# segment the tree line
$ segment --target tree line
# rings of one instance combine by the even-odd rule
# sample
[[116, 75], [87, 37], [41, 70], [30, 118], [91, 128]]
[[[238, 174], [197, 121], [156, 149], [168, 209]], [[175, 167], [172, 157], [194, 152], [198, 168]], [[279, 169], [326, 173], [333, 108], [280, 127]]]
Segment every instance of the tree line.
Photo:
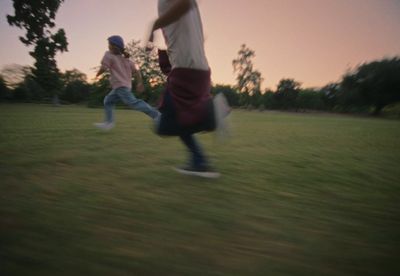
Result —
[[319, 110], [341, 112], [370, 113], [374, 115], [379, 115], [385, 107], [395, 104], [400, 104], [400, 57], [387, 58], [362, 64], [344, 74], [340, 81], [334, 83], [330, 83], [321, 88], [302, 88], [301, 83], [291, 78], [285, 78], [280, 80], [275, 91], [268, 89], [261, 91], [260, 87], [263, 80], [260, 72], [254, 69], [252, 60], [255, 56], [255, 52], [243, 44], [238, 53], [238, 57], [232, 61], [233, 68], [236, 75], [236, 85], [232, 87], [226, 86], [217, 86], [213, 88], [216, 94], [219, 90], [224, 92], [228, 98], [231, 105], [250, 108], [284, 110], [300, 111], [305, 110]]
[[[301, 83], [293, 78], [282, 78], [274, 91], [269, 89], [261, 90], [263, 78], [260, 72], [254, 68], [253, 63], [256, 53], [244, 44], [238, 50], [238, 55], [232, 62], [233, 69], [236, 76], [236, 85], [225, 85], [213, 84], [212, 94], [223, 93], [231, 106], [252, 109], [288, 110], [293, 111], [315, 110], [341, 112], [359, 112], [379, 115], [385, 107], [400, 102], [400, 57], [387, 58], [362, 64], [344, 74], [341, 80], [335, 83], [330, 83], [321, 88], [302, 88]], [[104, 97], [109, 91], [107, 76], [93, 83], [89, 83], [85, 74], [76, 69], [60, 72], [55, 59], [56, 52], [68, 51], [68, 44], [66, 34], [63, 29], [53, 30], [55, 26], [55, 16], [58, 9], [64, 0], [45, 0], [39, 1], [13, 0], [15, 14], [6, 16], [9, 25], [18, 27], [26, 31], [25, 37], [20, 37], [21, 42], [34, 49], [29, 53], [35, 60], [33, 67], [16, 65], [7, 66], [0, 71], [0, 101], [21, 102], [51, 102], [55, 104], [66, 103], [86, 103], [90, 106], [101, 106]], [[140, 42], [134, 40], [127, 45], [127, 50], [140, 68], [145, 82], [145, 92], [138, 96], [155, 105], [166, 80], [158, 65], [157, 51], [146, 53], [144, 49], [140, 47]]]
[[[252, 68], [251, 60], [241, 57], [233, 61], [235, 71], [237, 75], [237, 85], [226, 85], [214, 84], [212, 88], [212, 94], [223, 93], [231, 106], [249, 109], [303, 111], [311, 110], [356, 113], [370, 113], [378, 116], [386, 106], [392, 105], [400, 102], [400, 58], [384, 59], [363, 64], [345, 74], [339, 82], [328, 84], [321, 88], [302, 88], [300, 82], [290, 78], [281, 79], [275, 90], [267, 89], [261, 91], [261, 74]], [[49, 90], [43, 87], [38, 81], [33, 68], [27, 66], [11, 65], [3, 68], [0, 72], [0, 101], [17, 102], [54, 102], [55, 94], [59, 103], [86, 103], [89, 107], [101, 106], [104, 97], [109, 91], [109, 84], [106, 76], [93, 83], [89, 83], [85, 74], [76, 69], [57, 73], [57, 90]], [[136, 63], [140, 66], [145, 84], [145, 92], [137, 96], [151, 103], [156, 104], [166, 79], [158, 67], [157, 55], [155, 51], [149, 54], [139, 46], [139, 41], [133, 41], [126, 46]], [[241, 49], [239, 56], [243, 54]]]

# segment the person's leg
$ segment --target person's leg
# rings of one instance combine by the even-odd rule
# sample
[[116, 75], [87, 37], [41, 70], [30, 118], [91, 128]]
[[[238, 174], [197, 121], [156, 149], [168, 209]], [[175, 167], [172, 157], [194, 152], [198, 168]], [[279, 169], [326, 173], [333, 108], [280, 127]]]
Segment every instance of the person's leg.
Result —
[[183, 134], [179, 136], [182, 142], [185, 144], [189, 151], [191, 156], [190, 164], [186, 166], [178, 168], [175, 168], [175, 170], [183, 174], [196, 176], [208, 178], [217, 178], [221, 175], [219, 173], [214, 171], [209, 165], [203, 151], [198, 143], [195, 138], [193, 134]]
[[106, 96], [104, 100], [105, 116], [105, 122], [108, 123], [113, 123], [114, 121], [114, 106], [118, 99], [118, 95], [116, 94], [116, 90], [114, 89]]
[[190, 165], [196, 168], [205, 167], [207, 166], [207, 161], [202, 149], [193, 134], [183, 134], [179, 136], [179, 137], [183, 143], [187, 148], [191, 156]]
[[114, 122], [113, 111], [115, 103], [118, 99], [118, 97], [115, 93], [115, 90], [112, 90], [104, 99], [104, 109], [105, 117], [103, 122], [99, 123], [94, 123], [94, 126], [100, 129], [105, 130], [109, 130], [113, 128], [114, 126]]
[[161, 109], [162, 114], [160, 124], [157, 133], [161, 135], [167, 135], [178, 136], [181, 140], [188, 150], [190, 156], [189, 161], [187, 165], [182, 167], [176, 167], [175, 170], [182, 174], [198, 176], [208, 178], [216, 178], [220, 176], [220, 174], [212, 170], [209, 165], [206, 157], [201, 147], [197, 141], [193, 133], [189, 130], [185, 130], [178, 124], [176, 116], [175, 109], [170, 93], [166, 90], [163, 97], [163, 103]]
[[146, 114], [150, 117], [154, 119], [158, 117], [160, 113], [159, 112], [158, 110], [152, 107], [144, 101], [136, 98], [132, 93], [130, 89], [128, 88], [122, 87], [124, 88], [119, 88], [118, 87], [117, 92], [119, 96], [124, 103], [130, 107], [135, 110], [140, 111]]

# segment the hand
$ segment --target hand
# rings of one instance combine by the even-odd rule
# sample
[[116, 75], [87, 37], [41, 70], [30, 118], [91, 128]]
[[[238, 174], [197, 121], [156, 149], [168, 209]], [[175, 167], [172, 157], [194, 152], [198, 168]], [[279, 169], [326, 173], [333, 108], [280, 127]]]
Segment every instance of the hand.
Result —
[[136, 91], [139, 93], [143, 93], [145, 90], [143, 83], [138, 83], [136, 86]]
[[146, 44], [145, 50], [146, 52], [150, 52], [152, 51], [154, 46], [153, 44], [154, 36], [154, 32], [152, 31], [148, 40]]
[[101, 66], [97, 73], [96, 74], [95, 78], [96, 80], [102, 75], [106, 72], [106, 68], [102, 66]]

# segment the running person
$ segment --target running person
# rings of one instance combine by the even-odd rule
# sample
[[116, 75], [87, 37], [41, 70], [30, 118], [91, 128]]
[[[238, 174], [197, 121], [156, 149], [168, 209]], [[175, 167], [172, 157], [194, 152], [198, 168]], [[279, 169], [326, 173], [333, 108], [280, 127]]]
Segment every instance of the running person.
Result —
[[108, 130], [114, 127], [114, 106], [117, 101], [121, 100], [131, 108], [142, 112], [154, 119], [158, 117], [160, 113], [144, 101], [136, 98], [132, 92], [132, 76], [134, 76], [137, 81], [136, 91], [140, 93], [144, 91], [144, 88], [141, 75], [139, 70], [133, 62], [129, 59], [129, 55], [125, 51], [123, 38], [116, 35], [108, 38], [108, 44], [109, 51], [106, 52], [101, 62], [101, 67], [97, 73], [96, 78], [108, 70], [110, 74], [110, 81], [112, 89], [104, 99], [105, 115], [105, 122], [93, 124], [97, 127], [104, 130]]

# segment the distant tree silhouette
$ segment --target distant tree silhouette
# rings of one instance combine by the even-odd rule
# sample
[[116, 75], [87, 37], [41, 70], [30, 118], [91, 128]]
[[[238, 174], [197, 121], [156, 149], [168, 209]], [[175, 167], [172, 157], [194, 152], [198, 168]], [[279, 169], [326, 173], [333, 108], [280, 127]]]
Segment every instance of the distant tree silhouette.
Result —
[[340, 84], [338, 83], [329, 83], [320, 89], [319, 93], [321, 93], [321, 96], [324, 103], [325, 109], [330, 110], [331, 110], [338, 104], [338, 100]]
[[11, 64], [5, 66], [1, 69], [0, 73], [4, 79], [4, 80], [9, 88], [14, 89], [20, 85], [25, 80], [27, 76], [32, 74], [32, 68], [28, 66], [24, 66], [17, 64]]
[[292, 109], [296, 108], [296, 101], [298, 94], [300, 91], [300, 86], [301, 84], [293, 79], [281, 79], [277, 87], [277, 89], [274, 95], [275, 100], [278, 106], [283, 109]]
[[348, 73], [344, 75], [340, 84], [337, 95], [338, 95], [337, 100], [337, 107], [338, 111], [353, 112], [358, 112], [362, 111], [362, 107], [367, 105], [363, 99], [360, 94], [357, 77], [352, 73]]
[[3, 77], [0, 74], [0, 101], [4, 101], [9, 99], [10, 95], [10, 91], [6, 84], [6, 83]]
[[356, 82], [354, 86], [363, 102], [374, 107], [373, 115], [379, 115], [384, 107], [394, 102], [400, 101], [400, 58], [395, 58], [391, 59], [385, 59], [364, 64], [358, 67], [354, 75], [355, 82]]
[[323, 99], [323, 94], [313, 89], [307, 88], [309, 89], [301, 89], [298, 94], [296, 100], [296, 107], [301, 110], [323, 110], [325, 107]]
[[61, 79], [63, 84], [63, 88], [59, 98], [62, 100], [71, 103], [78, 103], [88, 99], [90, 90], [90, 86], [87, 82], [87, 76], [83, 73], [76, 69], [71, 70], [67, 70], [65, 73], [61, 74]]
[[55, 56], [58, 51], [62, 52], [67, 51], [67, 40], [64, 29], [60, 29], [53, 33], [51, 31], [55, 26], [54, 20], [58, 9], [64, 0], [42, 0], [38, 1], [24, 0], [13, 0], [14, 11], [15, 15], [7, 15], [8, 23], [12, 26], [27, 30], [25, 36], [20, 38], [21, 42], [28, 46], [34, 46], [34, 50], [29, 53], [35, 60], [34, 67], [32, 72], [36, 82], [44, 89], [48, 96], [53, 96], [55, 101], [58, 101], [57, 93], [60, 89], [61, 85], [59, 77], [59, 72], [55, 58]]
[[266, 109], [277, 109], [279, 108], [275, 99], [275, 94], [272, 90], [268, 89], [266, 89], [262, 95], [262, 103]]
[[263, 80], [260, 72], [254, 69], [252, 60], [255, 56], [255, 52], [243, 44], [240, 49], [238, 53], [238, 57], [232, 61], [233, 68], [235, 73], [237, 74], [236, 79], [237, 83], [236, 85], [237, 89], [240, 93], [240, 104], [242, 105], [247, 104], [251, 102], [251, 96], [261, 94], [261, 84]]

